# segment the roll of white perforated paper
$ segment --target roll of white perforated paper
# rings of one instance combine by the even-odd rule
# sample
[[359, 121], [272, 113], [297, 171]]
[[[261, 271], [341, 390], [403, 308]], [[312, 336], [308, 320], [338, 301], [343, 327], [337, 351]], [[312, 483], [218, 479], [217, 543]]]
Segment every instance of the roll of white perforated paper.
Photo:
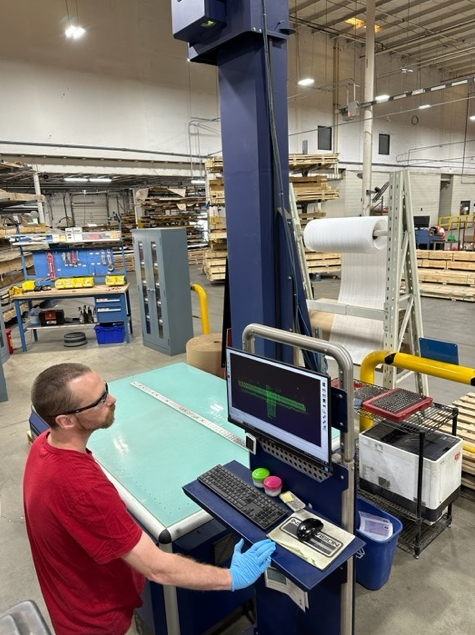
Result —
[[[379, 217], [352, 217], [350, 218], [322, 219], [311, 221], [307, 226], [304, 233], [304, 241], [307, 248], [317, 252], [337, 252], [342, 254], [341, 281], [338, 303], [373, 309], [380, 309], [384, 307], [386, 289], [387, 239], [387, 219]], [[383, 345], [383, 321], [347, 315], [335, 315], [331, 327], [330, 341], [341, 345], [348, 350], [355, 364], [360, 364], [366, 355], [375, 350], [381, 349]]]
[[385, 249], [387, 242], [387, 236], [380, 234], [387, 232], [387, 219], [379, 217], [349, 217], [347, 218], [333, 218], [317, 219], [308, 223], [304, 231], [304, 242], [307, 248], [316, 252], [365, 253], [372, 253]]

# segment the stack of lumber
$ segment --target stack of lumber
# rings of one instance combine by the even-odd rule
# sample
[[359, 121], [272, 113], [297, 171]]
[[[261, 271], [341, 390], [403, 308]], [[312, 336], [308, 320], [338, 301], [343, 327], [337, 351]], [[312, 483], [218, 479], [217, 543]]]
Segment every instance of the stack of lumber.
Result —
[[45, 202], [45, 198], [43, 195], [39, 195], [26, 193], [9, 192], [2, 189], [0, 189], [0, 208], [12, 206], [22, 202]]
[[[310, 174], [310, 172], [320, 170], [327, 170], [335, 174], [338, 166], [338, 154], [312, 154], [308, 155], [298, 154], [291, 154], [289, 158], [290, 180], [293, 185], [297, 203], [326, 200], [333, 200], [339, 198], [339, 192], [331, 188], [328, 181], [328, 174]], [[222, 157], [215, 157], [205, 163], [205, 168], [208, 175], [209, 196], [211, 204], [221, 206], [225, 204], [224, 179], [222, 175], [223, 167]]]
[[203, 262], [203, 270], [209, 280], [213, 282], [223, 282], [225, 279], [227, 251], [227, 243], [226, 220], [224, 216], [213, 214], [208, 217], [208, 227], [209, 249], [204, 253]]
[[138, 228], [147, 228], [182, 227], [186, 229], [188, 245], [203, 245], [203, 222], [206, 218], [205, 206], [206, 200], [204, 196], [200, 196], [186, 188], [151, 187], [138, 190], [135, 196], [135, 206], [139, 208]]
[[207, 277], [212, 282], [224, 282], [225, 278], [227, 250], [224, 249], [220, 251], [215, 249], [211, 250], [207, 250], [204, 255], [203, 262], [203, 270]]
[[[457, 436], [461, 437], [464, 441], [464, 449], [462, 455], [462, 485], [472, 490], [475, 490], [475, 393], [471, 392], [452, 403], [452, 405], [458, 408], [459, 412], [457, 426]], [[446, 424], [443, 428], [445, 432], [451, 433], [451, 424]], [[469, 448], [473, 449], [473, 452], [467, 450]]]
[[[320, 153], [316, 154], [289, 154], [289, 168], [291, 172], [296, 171], [304, 171], [306, 172], [319, 169], [332, 170], [338, 166], [339, 154], [325, 153]], [[223, 173], [223, 160], [221, 156], [211, 158], [211, 159], [205, 163], [205, 169], [207, 173]]]
[[129, 212], [121, 215], [121, 224], [122, 240], [125, 247], [132, 247], [132, 230], [136, 228], [136, 222], [135, 215], [133, 212]]
[[224, 187], [224, 178], [221, 176], [217, 176], [214, 174], [208, 178], [208, 189], [210, 204], [214, 206], [223, 206], [225, 202]]
[[289, 167], [291, 171], [303, 171], [307, 172], [309, 171], [323, 169], [327, 170], [336, 169], [338, 165], [338, 154], [324, 153], [320, 153], [316, 154], [289, 154]]
[[290, 181], [294, 188], [295, 198], [297, 203], [302, 203], [315, 201], [334, 200], [339, 199], [339, 191], [331, 188], [326, 175], [317, 175], [310, 176], [291, 176]]
[[471, 251], [417, 250], [418, 273], [421, 295], [431, 297], [475, 302], [475, 252]]

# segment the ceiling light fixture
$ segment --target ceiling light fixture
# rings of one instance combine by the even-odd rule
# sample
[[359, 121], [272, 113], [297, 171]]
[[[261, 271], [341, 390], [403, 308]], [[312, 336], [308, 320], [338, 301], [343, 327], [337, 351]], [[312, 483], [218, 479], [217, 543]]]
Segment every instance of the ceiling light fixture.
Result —
[[419, 106], [419, 109], [427, 109], [431, 108], [431, 105], [429, 104], [423, 104]]
[[[71, 19], [71, 16], [69, 11], [68, 0], [65, 0], [68, 26], [65, 32], [66, 37], [73, 39], [78, 39], [84, 35], [86, 31], [83, 27], [79, 26], [78, 4], [76, 0], [76, 18], [73, 22]], [[76, 21], [76, 24], [72, 23]]]
[[313, 85], [315, 81], [313, 78], [307, 77], [305, 78], [303, 78], [298, 81], [297, 84], [301, 86], [309, 86]]
[[475, 123], [475, 115], [471, 115], [473, 116], [469, 116], [469, 120], [472, 121], [474, 121]]
[[[364, 20], [354, 17], [345, 20], [345, 22], [355, 27], [355, 29], [364, 28], [366, 28], [366, 23]], [[375, 32], [379, 32], [381, 28], [380, 25], [376, 24], [375, 23], [374, 28]]]
[[88, 179], [91, 182], [104, 183], [108, 183], [112, 182], [112, 178], [104, 177], [92, 177]]
[[71, 25], [65, 30], [66, 37], [76, 39], [80, 38], [85, 33], [85, 29], [83, 27]]
[[87, 182], [88, 180], [87, 178], [83, 177], [64, 177], [63, 181], [64, 180], [66, 182]]
[[192, 179], [191, 182], [191, 184], [196, 185], [205, 185], [206, 181], [203, 179]]
[[[364, 102], [359, 105], [361, 109], [373, 106], [384, 101], [393, 101], [413, 97], [422, 94], [450, 88], [462, 85], [475, 83], [475, 76], [472, 76], [462, 79], [448, 81], [444, 84], [440, 84], [432, 87], [419, 88], [392, 96], [381, 95], [376, 97], [372, 101]], [[338, 109], [336, 112], [345, 115], [348, 107], [346, 106]]]

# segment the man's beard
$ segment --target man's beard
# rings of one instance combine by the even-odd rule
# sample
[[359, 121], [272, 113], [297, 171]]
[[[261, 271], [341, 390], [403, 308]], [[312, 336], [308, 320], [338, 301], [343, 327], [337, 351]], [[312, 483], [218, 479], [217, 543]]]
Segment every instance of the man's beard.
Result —
[[115, 405], [109, 408], [108, 414], [106, 419], [102, 426], [99, 428], [106, 429], [110, 427], [111, 427], [115, 419]]
[[79, 421], [79, 428], [86, 432], [91, 433], [96, 430], [101, 429], [107, 429], [111, 427], [115, 419], [115, 405], [108, 408], [107, 415], [105, 419], [102, 423], [93, 422], [87, 425], [85, 425]]

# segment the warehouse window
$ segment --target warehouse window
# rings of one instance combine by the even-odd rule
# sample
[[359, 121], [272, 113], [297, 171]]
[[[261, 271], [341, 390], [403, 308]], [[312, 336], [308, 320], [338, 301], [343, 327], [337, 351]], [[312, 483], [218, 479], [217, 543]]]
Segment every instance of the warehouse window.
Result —
[[379, 152], [377, 152], [381, 155], [389, 155], [390, 153], [390, 135], [388, 134], [379, 134]]
[[327, 126], [318, 126], [318, 150], [332, 150], [332, 128]]

